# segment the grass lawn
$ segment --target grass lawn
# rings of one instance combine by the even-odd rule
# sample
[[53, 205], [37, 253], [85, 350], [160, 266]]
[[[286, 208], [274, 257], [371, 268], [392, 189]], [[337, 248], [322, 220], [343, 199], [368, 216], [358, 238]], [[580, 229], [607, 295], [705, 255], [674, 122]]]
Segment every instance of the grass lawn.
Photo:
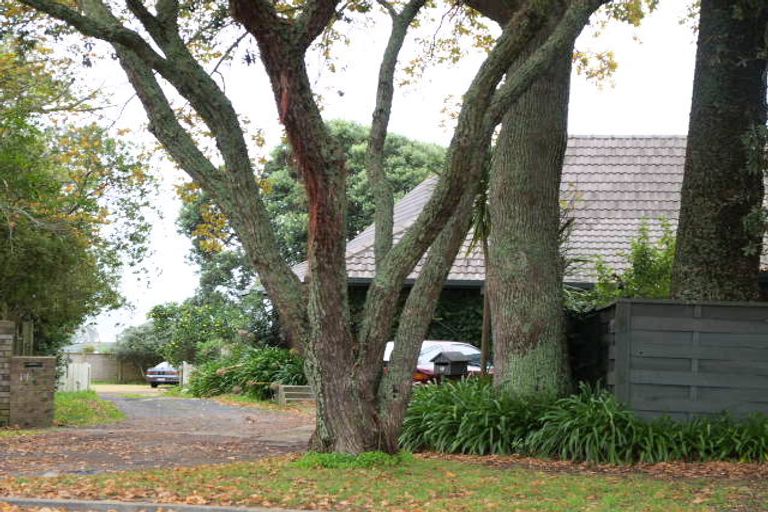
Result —
[[298, 402], [285, 405], [281, 405], [272, 400], [263, 400], [243, 395], [231, 394], [224, 394], [209, 398], [227, 405], [231, 405], [251, 407], [255, 407], [270, 410], [288, 412], [293, 412], [310, 414], [314, 414], [315, 408], [314, 402]]
[[82, 391], [78, 392], [60, 392], [55, 394], [55, 424], [59, 426], [85, 426], [118, 422], [125, 419], [125, 415], [114, 403], [100, 398], [95, 391]]
[[[58, 392], [55, 396], [55, 404], [54, 425], [67, 427], [74, 426], [85, 426], [118, 422], [124, 419], [125, 415], [111, 402], [102, 399], [93, 391], [82, 391], [78, 392]], [[0, 438], [34, 434], [44, 432], [44, 430], [31, 430], [9, 429], [0, 428]]]
[[287, 507], [333, 510], [440, 511], [603, 511], [607, 512], [654, 511], [755, 511], [768, 510], [768, 494], [764, 483], [723, 479], [659, 478], [635, 473], [607, 475], [544, 471], [522, 467], [494, 467], [481, 463], [421, 456], [407, 457], [398, 465], [390, 466], [325, 468], [296, 462], [297, 456], [287, 456], [252, 463], [107, 474], [95, 476], [65, 476], [54, 478], [21, 478], [0, 480], [0, 495], [14, 495], [169, 502], [196, 504]]
[[0, 427], [0, 439], [33, 434], [37, 431], [29, 430], [25, 430], [8, 428]]
[[116, 396], [120, 397], [118, 398], [135, 399], [139, 399], [154, 398], [150, 395], [139, 393], [123, 393]]

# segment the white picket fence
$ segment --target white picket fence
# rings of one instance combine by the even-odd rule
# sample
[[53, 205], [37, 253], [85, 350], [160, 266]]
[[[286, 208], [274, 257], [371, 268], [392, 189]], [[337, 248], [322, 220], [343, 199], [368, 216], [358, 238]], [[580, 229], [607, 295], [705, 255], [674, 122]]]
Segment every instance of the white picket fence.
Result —
[[59, 379], [57, 389], [60, 391], [72, 392], [73, 391], [86, 391], [91, 389], [91, 365], [88, 363], [69, 363], [66, 367], [66, 369]]

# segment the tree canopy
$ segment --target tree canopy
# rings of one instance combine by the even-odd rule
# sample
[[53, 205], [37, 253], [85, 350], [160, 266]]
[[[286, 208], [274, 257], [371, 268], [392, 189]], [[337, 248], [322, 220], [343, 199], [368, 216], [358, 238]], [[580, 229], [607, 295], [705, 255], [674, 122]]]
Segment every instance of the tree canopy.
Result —
[[143, 216], [152, 181], [129, 147], [111, 138], [104, 129], [94, 124], [53, 123], [46, 112], [74, 108], [68, 87], [31, 56], [7, 44], [0, 53], [0, 65], [5, 70], [0, 86], [0, 258], [0, 314], [11, 320], [34, 320], [36, 328], [38, 352], [51, 352], [63, 343], [86, 318], [104, 309], [119, 306], [122, 300], [118, 292], [119, 268], [125, 260], [135, 261], [143, 256], [148, 226]]
[[[259, 176], [264, 190], [264, 202], [273, 224], [280, 249], [287, 262], [294, 264], [305, 260], [308, 235], [308, 206], [301, 179], [297, 170], [290, 145], [283, 143], [274, 149]], [[375, 203], [367, 169], [366, 149], [370, 130], [356, 123], [345, 121], [331, 121], [328, 125], [329, 131], [338, 141], [345, 154], [347, 171], [347, 240], [352, 238], [373, 222]], [[386, 178], [392, 189], [396, 201], [427, 177], [441, 171], [446, 151], [440, 146], [418, 142], [395, 134], [389, 134], [384, 149], [384, 167]], [[221, 212], [204, 192], [197, 187], [191, 189], [184, 187], [180, 193], [184, 201], [178, 222], [180, 231], [192, 239], [195, 252], [194, 259], [198, 261], [209, 259], [215, 253], [232, 244], [234, 236]]]
[[116, 344], [114, 352], [119, 359], [130, 362], [143, 374], [145, 370], [163, 361], [164, 357], [164, 351], [167, 344], [168, 340], [159, 335], [152, 322], [147, 322], [143, 324], [125, 329], [121, 334]]

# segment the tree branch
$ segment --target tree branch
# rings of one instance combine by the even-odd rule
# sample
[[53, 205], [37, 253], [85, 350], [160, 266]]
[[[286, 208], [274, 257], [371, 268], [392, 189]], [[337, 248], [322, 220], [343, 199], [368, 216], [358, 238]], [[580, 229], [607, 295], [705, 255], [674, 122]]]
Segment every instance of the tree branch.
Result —
[[262, 34], [283, 33], [292, 30], [292, 26], [290, 22], [280, 17], [275, 9], [273, 4], [268, 0], [229, 0], [230, 10], [234, 19], [239, 21], [250, 32], [255, 35], [255, 31]]
[[[450, 219], [430, 248], [415, 284], [409, 294], [401, 314], [388, 367], [388, 372], [384, 374], [378, 386], [380, 415], [387, 431], [399, 430], [407, 408], [412, 389], [412, 373], [417, 364], [422, 342], [426, 337], [437, 307], [443, 286], [455, 259], [464, 242], [470, 224], [473, 205], [482, 180], [475, 180], [464, 193]], [[481, 173], [486, 160], [486, 151], [478, 151], [475, 162], [481, 169], [472, 172], [473, 175]], [[489, 131], [488, 140], [493, 131], [492, 127]]]
[[258, 190], [250, 166], [232, 170], [223, 176], [198, 148], [192, 137], [182, 127], [150, 68], [140, 59], [128, 50], [116, 47], [121, 64], [144, 106], [150, 121], [150, 130], [182, 168], [208, 191], [229, 218], [271, 297], [279, 307], [286, 325], [298, 337], [305, 331], [304, 300], [299, 281], [280, 256], [265, 208], [258, 195]]
[[[174, 55], [172, 60], [162, 59], [138, 33], [122, 27], [109, 9], [99, 0], [83, 0], [85, 16], [50, 0], [29, 0], [27, 4], [68, 23], [81, 32], [111, 42], [150, 119], [150, 129], [182, 168], [209, 191], [234, 225], [267, 290], [278, 305], [286, 324], [298, 337], [302, 337], [306, 329], [306, 313], [301, 285], [285, 261], [281, 258], [266, 210], [260, 198], [260, 190], [254, 176], [243, 133], [234, 108], [215, 82], [192, 56], [177, 31], [171, 30], [176, 24], [167, 20], [164, 26], [137, 0], [131, 0], [131, 9], [166, 55]], [[226, 173], [222, 174], [201, 152], [192, 138], [179, 124], [162, 89], [153, 74], [156, 69], [190, 104], [215, 136], [218, 148], [224, 160]], [[167, 17], [175, 8], [170, 0], [164, 7]]]
[[400, 51], [410, 25], [424, 4], [426, 0], [410, 0], [399, 14], [386, 0], [378, 0], [390, 13], [392, 20], [392, 27], [390, 35], [379, 70], [377, 91], [367, 151], [367, 157], [369, 180], [376, 205], [374, 219], [375, 231], [375, 263], [378, 270], [392, 245], [393, 231], [393, 214], [394, 202], [392, 189], [384, 171], [384, 149], [392, 105], [394, 90], [394, 76]]
[[516, 69], [513, 76], [508, 75], [504, 83], [495, 93], [488, 112], [491, 121], [496, 124], [500, 123], [503, 116], [516, 100], [551, 63], [554, 58], [570, 47], [588, 22], [589, 18], [593, 12], [611, 0], [575, 0], [566, 12], [549, 37], [541, 46]]
[[140, 22], [155, 41], [159, 44], [167, 41], [167, 28], [147, 9], [142, 0], [125, 0], [126, 5], [131, 12]]
[[170, 25], [174, 30], [178, 30], [178, 24], [179, 4], [178, 0], [158, 0], [156, 4], [156, 9], [158, 22], [162, 25]]
[[340, 0], [314, 0], [308, 3], [296, 20], [297, 40], [300, 49], [303, 53], [311, 44], [326, 28], [337, 15], [336, 8]]
[[530, 1], [526, 8], [516, 15], [505, 28], [492, 51], [481, 66], [466, 93], [456, 129], [448, 151], [446, 169], [428, 202], [414, 223], [397, 245], [389, 251], [368, 291], [359, 335], [363, 360], [373, 360], [382, 351], [390, 330], [389, 320], [393, 317], [398, 298], [403, 282], [446, 223], [462, 194], [465, 187], [473, 179], [466, 170], [471, 169], [473, 154], [480, 141], [485, 114], [493, 92], [511, 63], [522, 51], [538, 30], [541, 16], [537, 9], [531, 8]]
[[232, 53], [240, 44], [244, 38], [248, 36], [248, 32], [246, 31], [241, 34], [222, 54], [221, 58], [217, 62], [213, 68], [210, 73], [211, 75], [217, 72], [219, 68], [222, 64]]
[[120, 63], [145, 110], [149, 121], [149, 130], [163, 146], [172, 158], [197, 182], [207, 190], [221, 191], [221, 184], [217, 178], [218, 170], [199, 149], [193, 138], [180, 124], [165, 94], [149, 66], [128, 48], [116, 47], [116, 52]]
[[[106, 24], [84, 15], [62, 4], [52, 0], [19, 0], [23, 4], [45, 13], [72, 26], [84, 35], [97, 38], [115, 44], [120, 44], [131, 49], [146, 62], [156, 69], [167, 68], [167, 61], [160, 55], [137, 33], [117, 23]], [[89, 6], [95, 2], [88, 1], [83, 3]], [[101, 3], [100, 8], [106, 10], [105, 6]]]
[[518, 0], [498, 1], [500, 0], [464, 0], [464, 3], [473, 9], [479, 12], [483, 15], [497, 22], [500, 26], [505, 26], [514, 15], [521, 7], [522, 1]]
[[395, 18], [399, 17], [398, 16], [398, 13], [390, 3], [389, 1], [385, 0], [376, 0], [379, 5], [385, 9], [394, 22]]

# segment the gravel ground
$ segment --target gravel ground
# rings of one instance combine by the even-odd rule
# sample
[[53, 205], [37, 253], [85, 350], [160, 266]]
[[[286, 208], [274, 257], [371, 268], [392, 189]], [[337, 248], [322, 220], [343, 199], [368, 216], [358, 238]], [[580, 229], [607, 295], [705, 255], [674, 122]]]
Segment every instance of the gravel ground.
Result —
[[0, 475], [57, 475], [67, 473], [87, 474], [145, 468], [188, 466], [250, 460], [304, 449], [312, 431], [313, 418], [306, 414], [224, 405], [208, 400], [160, 397], [148, 392], [146, 398], [128, 397], [120, 395], [134, 395], [137, 391], [121, 388], [99, 393], [117, 404], [128, 416], [127, 420], [117, 424], [83, 428], [56, 429], [44, 434], [0, 439]]

